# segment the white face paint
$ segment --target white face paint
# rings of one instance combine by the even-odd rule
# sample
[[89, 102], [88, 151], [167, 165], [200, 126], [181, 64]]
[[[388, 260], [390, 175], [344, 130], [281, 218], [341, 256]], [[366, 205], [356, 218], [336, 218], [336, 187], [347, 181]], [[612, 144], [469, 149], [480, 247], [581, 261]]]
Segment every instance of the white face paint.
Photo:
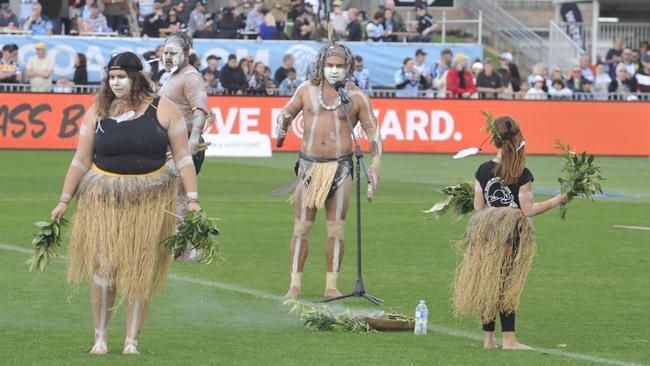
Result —
[[109, 85], [113, 93], [119, 98], [130, 95], [132, 85], [131, 81], [126, 72], [121, 72], [115, 75], [109, 73]]
[[324, 67], [324, 76], [326, 80], [328, 83], [333, 85], [337, 81], [344, 81], [347, 75], [347, 71], [343, 68], [331, 67]]
[[165, 68], [168, 72], [174, 73], [178, 68], [181, 63], [183, 56], [183, 50], [181, 46], [176, 42], [169, 42], [164, 45], [163, 52], [163, 60]]

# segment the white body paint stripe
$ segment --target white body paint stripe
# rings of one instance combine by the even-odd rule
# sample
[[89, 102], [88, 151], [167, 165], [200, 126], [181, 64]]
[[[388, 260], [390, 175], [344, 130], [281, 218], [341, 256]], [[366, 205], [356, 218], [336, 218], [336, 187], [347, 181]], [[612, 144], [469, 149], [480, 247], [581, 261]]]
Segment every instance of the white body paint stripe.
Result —
[[292, 263], [292, 273], [297, 273], [298, 271], [298, 267], [299, 261], [302, 242], [302, 238], [296, 238], [296, 243], [295, 243], [293, 256]]
[[[255, 297], [276, 301], [284, 302], [284, 298], [267, 292], [209, 280], [200, 279], [172, 274], [168, 274], [168, 278], [178, 281], [206, 286], [248, 295]], [[577, 353], [569, 352], [553, 349], [541, 348], [533, 346], [534, 352], [572, 359], [609, 365], [624, 366], [650, 366], [650, 365], [631, 362]], [[483, 337], [477, 334], [461, 330], [429, 324], [428, 329], [437, 333], [456, 337], [482, 341]], [[33, 254], [33, 250], [13, 245], [5, 244], [0, 243], [0, 249], [8, 250], [26, 254]], [[58, 257], [67, 261], [67, 256], [62, 255]]]

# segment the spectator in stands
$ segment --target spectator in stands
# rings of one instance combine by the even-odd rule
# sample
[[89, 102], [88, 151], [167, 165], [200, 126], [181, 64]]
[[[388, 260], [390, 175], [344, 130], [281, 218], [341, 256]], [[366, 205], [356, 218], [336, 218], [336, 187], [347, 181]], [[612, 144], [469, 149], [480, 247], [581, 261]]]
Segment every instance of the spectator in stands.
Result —
[[1, 5], [0, 18], [0, 28], [6, 28], [10, 30], [17, 28], [20, 24], [16, 15], [12, 11], [10, 3], [4, 3]]
[[367, 39], [376, 42], [383, 42], [388, 35], [384, 28], [383, 24], [384, 20], [384, 16], [382, 12], [376, 12], [373, 17], [373, 21], [366, 25], [366, 35]]
[[477, 90], [480, 99], [496, 99], [499, 93], [503, 93], [504, 89], [500, 76], [494, 70], [494, 66], [491, 59], [486, 59], [484, 63], [484, 68], [482, 72], [478, 75], [476, 84]]
[[359, 13], [358, 9], [354, 8], [350, 8], [347, 13], [348, 17], [348, 24], [346, 28], [346, 39], [349, 41], [361, 41], [363, 36], [362, 31], [361, 24], [358, 18]]
[[288, 18], [290, 20], [294, 21], [299, 17], [302, 12], [304, 1], [302, 0], [291, 0], [291, 3], [289, 7]]
[[573, 91], [574, 93], [578, 93], [582, 91], [582, 86], [581, 86], [583, 78], [582, 76], [582, 72], [581, 68], [577, 65], [572, 68], [572, 70], [567, 80], [567, 87]]
[[127, 14], [129, 10], [128, 7], [129, 2], [125, 0], [102, 0], [104, 5], [103, 13], [106, 17], [108, 25], [112, 30], [121, 33], [122, 29], [122, 25]]
[[275, 84], [274, 80], [273, 79], [273, 74], [271, 68], [267, 65], [265, 65], [264, 70], [264, 75], [266, 78], [268, 80], [274, 84]]
[[87, 18], [83, 18], [82, 25], [82, 30], [85, 32], [91, 32], [100, 33], [109, 31], [107, 19], [101, 12], [97, 4], [92, 4], [90, 7], [90, 13]]
[[52, 76], [55, 66], [54, 62], [51, 58], [47, 57], [47, 47], [45, 43], [40, 42], [35, 45], [36, 55], [30, 58], [27, 63], [26, 74], [30, 82], [32, 92], [46, 92], [52, 84]]
[[584, 54], [580, 56], [579, 63], [579, 67], [581, 68], [582, 76], [586, 79], [592, 81], [594, 80], [595, 68], [595, 66], [590, 63], [590, 59], [589, 55], [585, 54]]
[[0, 58], [0, 83], [20, 83], [22, 79], [22, 71], [16, 59], [18, 51], [18, 46], [14, 44], [5, 44], [2, 48], [2, 58]]
[[338, 39], [345, 39], [347, 28], [349, 21], [348, 16], [343, 10], [343, 2], [340, 0], [334, 0], [332, 3], [332, 11], [330, 15], [330, 19], [335, 33]]
[[500, 69], [495, 72], [499, 75], [503, 86], [503, 90], [501, 94], [501, 98], [506, 99], [512, 99], [514, 98], [514, 94], [512, 86], [512, 83], [510, 79], [510, 74], [504, 69]]
[[245, 30], [247, 32], [254, 32], [259, 33], [261, 26], [263, 22], [263, 16], [261, 12], [264, 4], [262, 0], [254, 0], [254, 5], [252, 10], [248, 13], [246, 21]]
[[403, 67], [395, 73], [395, 86], [397, 90], [396, 95], [398, 97], [418, 97], [418, 91], [422, 89], [422, 76], [418, 74], [414, 71], [414, 60], [408, 56], [403, 62]]
[[631, 90], [634, 92], [646, 93], [650, 93], [650, 55], [645, 55], [642, 59], [642, 68], [638, 70], [634, 76], [631, 81]]
[[149, 37], [156, 38], [160, 38], [159, 28], [167, 28], [169, 25], [165, 19], [162, 5], [159, 3], [154, 3], [153, 13], [145, 16], [143, 23], [143, 33]]
[[456, 65], [447, 72], [446, 82], [447, 93], [450, 98], [469, 98], [477, 91], [471, 74], [467, 69], [467, 58], [464, 54], [460, 53], [455, 56]]
[[253, 6], [251, 2], [250, 1], [246, 1], [242, 3], [242, 10], [236, 17], [237, 21], [241, 24], [241, 31], [245, 30], [245, 26], [248, 15], [252, 10]]
[[[521, 100], [526, 99], [529, 89], [528, 82], [525, 80], [520, 80], [518, 88], [519, 89], [518, 91], [514, 93], [514, 99]], [[505, 71], [505, 68], [501, 70]], [[508, 75], [510, 75], [509, 72]]]
[[292, 54], [286, 53], [283, 57], [283, 62], [281, 66], [277, 69], [274, 75], [274, 80], [277, 85], [281, 84], [287, 76], [289, 70], [293, 69], [294, 63], [294, 58]]
[[471, 70], [472, 78], [475, 85], [476, 85], [477, 78], [479, 74], [483, 71], [484, 67], [483, 63], [478, 59], [477, 59], [472, 62], [470, 70]]
[[220, 76], [219, 68], [218, 68], [221, 57], [212, 54], [207, 57], [207, 67], [202, 70], [201, 73], [204, 74], [209, 71], [210, 73], [211, 71], [217, 80], [218, 80]]
[[450, 48], [445, 48], [441, 50], [439, 61], [434, 65], [432, 72], [432, 81], [433, 87], [436, 92], [436, 98], [446, 98], [446, 82], [447, 74], [451, 66], [453, 58], [453, 53]]
[[572, 99], [572, 91], [566, 87], [564, 81], [560, 79], [554, 79], [552, 83], [551, 87], [548, 92], [550, 99], [563, 100], [568, 100]]
[[214, 38], [213, 23], [213, 19], [207, 19], [205, 15], [206, 8], [205, 7], [205, 0], [197, 1], [194, 9], [190, 14], [188, 25], [189, 33], [194, 38]]
[[363, 59], [360, 55], [354, 55], [354, 69], [353, 74], [350, 80], [356, 84], [360, 89], [365, 90], [370, 90], [372, 89], [371, 85], [369, 81], [369, 71], [366, 67], [365, 69]]
[[423, 85], [423, 89], [429, 89], [432, 85], [432, 72], [431, 67], [427, 64], [426, 59], [427, 53], [421, 48], [416, 50], [415, 54], [414, 65], [414, 72], [418, 73], [423, 77], [425, 81]]
[[213, 71], [209, 69], [205, 69], [203, 73], [203, 77], [205, 82], [208, 95], [215, 95], [219, 93], [220, 89], [219, 79], [218, 79]]
[[233, 94], [242, 95], [246, 89], [248, 85], [246, 78], [242, 69], [237, 62], [237, 57], [233, 54], [228, 55], [228, 63], [221, 69], [220, 82], [226, 93], [231, 95]]
[[548, 66], [543, 62], [539, 62], [533, 66], [532, 73], [529, 75], [528, 80], [529, 86], [533, 87], [533, 82], [534, 84], [533, 78], [537, 76], [541, 76], [545, 79], [542, 89], [544, 92], [548, 92], [548, 89], [546, 79], [548, 75]]
[[577, 96], [576, 100], [593, 100], [592, 88], [593, 84], [592, 81], [589, 80], [585, 78], [582, 78], [581, 83], [581, 88], [580, 92]]
[[247, 85], [252, 76], [252, 63], [251, 63], [245, 58], [243, 58], [239, 60], [238, 65], [242, 70], [246, 79]]
[[33, 35], [53, 35], [53, 25], [49, 17], [42, 14], [42, 7], [40, 3], [36, 2], [32, 4], [32, 13], [30, 17], [26, 19], [23, 25], [23, 30], [31, 30]]
[[615, 64], [619, 62], [622, 55], [623, 49], [625, 45], [625, 41], [623, 37], [618, 37], [614, 39], [614, 41], [613, 48], [609, 49], [606, 55], [606, 60], [611, 60]]
[[632, 52], [631, 61], [634, 65], [636, 71], [637, 70], [639, 69], [639, 65], [641, 65], [641, 60], [640, 51], [637, 49], [632, 49]]
[[547, 93], [542, 89], [545, 84], [545, 78], [540, 75], [535, 75], [532, 80], [533, 83], [531, 88], [527, 91], [525, 99], [532, 100], [536, 100], [547, 99]]
[[292, 66], [287, 72], [287, 76], [280, 84], [278, 90], [281, 95], [287, 95], [292, 96], [297, 89], [304, 81], [298, 77], [295, 69]]
[[427, 9], [425, 4], [420, 2], [415, 3], [416, 21], [417, 23], [416, 27], [416, 31], [420, 34], [411, 38], [411, 42], [429, 42], [432, 40], [433, 32], [438, 30], [438, 25], [435, 21], [435, 18], [427, 13]]
[[260, 95], [265, 94], [266, 90], [266, 85], [269, 80], [264, 76], [265, 66], [263, 62], [258, 61], [254, 64], [253, 71], [253, 76], [248, 82], [248, 86], [247, 93], [253, 95]]
[[641, 56], [642, 59], [645, 55], [649, 54], [650, 45], [648, 41], [641, 41], [639, 45], [639, 52]]
[[384, 18], [383, 26], [385, 30], [386, 34], [385, 40], [388, 42], [395, 42], [399, 39], [393, 33], [399, 31], [393, 17], [394, 14], [392, 10], [385, 9], [383, 14]]
[[406, 26], [403, 17], [398, 13], [400, 12], [395, 11], [395, 4], [394, 0], [386, 0], [384, 7], [385, 12], [387, 10], [391, 11], [392, 15], [392, 21], [394, 25], [393, 32], [402, 32], [406, 31]]
[[147, 62], [150, 66], [150, 76], [153, 82], [159, 82], [160, 77], [164, 71], [164, 67], [161, 67], [162, 63], [163, 55], [163, 45], [161, 44], [156, 47], [154, 51], [148, 51], [143, 54], [143, 57]]
[[626, 100], [632, 91], [634, 90], [631, 79], [627, 72], [627, 68], [624, 64], [620, 64], [616, 67], [615, 78], [610, 84], [608, 88], [608, 93], [614, 93], [619, 94], [610, 98], [610, 99], [621, 100]]
[[512, 83], [513, 91], [517, 93], [520, 89], [521, 81], [521, 77], [517, 65], [513, 61], [513, 55], [509, 52], [503, 52], [499, 57], [501, 68], [505, 69], [510, 75]]
[[174, 12], [175, 10], [177, 20], [181, 23], [181, 24], [186, 25], [189, 23], [189, 19], [190, 11], [187, 10], [185, 1], [179, 1], [174, 7]]
[[276, 22], [276, 27], [277, 31], [281, 32], [285, 32], [285, 27], [287, 20], [290, 3], [290, 0], [267, 0], [266, 3], [272, 14]]
[[76, 53], [75, 60], [75, 70], [73, 78], [73, 85], [88, 85], [87, 60], [85, 54], [81, 53]]
[[275, 19], [272, 13], [268, 9], [264, 8], [261, 11], [263, 15], [263, 21], [260, 27], [259, 35], [261, 39], [266, 40], [274, 39], [275, 35], [278, 31]]
[[[240, 15], [236, 16], [234, 12], [234, 7], [223, 7], [220, 13], [216, 24], [217, 32], [217, 38], [226, 39], [234, 39], [239, 38], [238, 31], [244, 28], [245, 20], [240, 19]], [[249, 7], [250, 7], [250, 4], [244, 3]]]
[[186, 28], [186, 23], [180, 21], [177, 16], [177, 12], [174, 7], [173, 9], [172, 9], [168, 12], [168, 16], [167, 19], [170, 27], [177, 29], [177, 30]]
[[547, 86], [549, 90], [552, 86], [553, 81], [557, 80], [561, 80], [564, 82], [565, 79], [561, 69], [557, 66], [554, 66], [551, 72], [549, 79], [547, 79]]
[[630, 75], [634, 75], [636, 72], [636, 68], [632, 58], [633, 57], [631, 48], [625, 47], [622, 52], [621, 62], [620, 63], [625, 65], [628, 73]]
[[295, 21], [293, 27], [291, 39], [296, 40], [311, 40], [316, 29], [315, 24], [313, 20], [313, 8], [311, 4], [307, 3], [303, 6], [303, 10], [299, 16]]
[[605, 67], [603, 63], [600, 63], [596, 65], [593, 83], [593, 91], [595, 100], [608, 100], [608, 88], [612, 80], [609, 75], [605, 70]]
[[192, 53], [189, 55], [188, 62], [188, 63], [194, 67], [197, 71], [199, 71], [201, 66], [201, 61], [197, 54], [196, 53]]

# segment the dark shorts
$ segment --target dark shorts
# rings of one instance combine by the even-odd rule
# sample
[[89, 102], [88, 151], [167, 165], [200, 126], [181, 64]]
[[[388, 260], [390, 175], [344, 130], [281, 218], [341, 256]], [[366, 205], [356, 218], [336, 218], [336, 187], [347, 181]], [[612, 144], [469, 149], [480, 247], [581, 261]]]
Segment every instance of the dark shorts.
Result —
[[[336, 173], [328, 194], [328, 198], [332, 197], [348, 177], [354, 178], [353, 162], [351, 154], [346, 156], [335, 158], [319, 158], [306, 155], [301, 152], [298, 160], [295, 165], [294, 170], [296, 174], [300, 179], [304, 179], [304, 175], [313, 163], [338, 162]], [[309, 182], [306, 183], [308, 186]]]

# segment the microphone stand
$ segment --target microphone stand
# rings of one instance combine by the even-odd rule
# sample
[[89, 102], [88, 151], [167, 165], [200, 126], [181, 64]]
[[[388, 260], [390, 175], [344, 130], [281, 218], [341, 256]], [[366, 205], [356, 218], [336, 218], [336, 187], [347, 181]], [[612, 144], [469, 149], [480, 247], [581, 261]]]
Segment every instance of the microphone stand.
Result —
[[363, 158], [363, 154], [357, 138], [354, 132], [354, 126], [351, 121], [349, 114], [349, 98], [343, 88], [338, 89], [341, 98], [342, 104], [341, 106], [345, 115], [348, 125], [352, 134], [355, 149], [356, 165], [356, 200], [357, 248], [357, 277], [354, 291], [352, 293], [322, 300], [323, 303], [334, 301], [351, 297], [362, 297], [378, 306], [383, 306], [383, 301], [367, 293], [366, 293], [362, 277], [362, 264], [361, 207], [361, 167], [367, 181], [370, 185], [370, 181]]

